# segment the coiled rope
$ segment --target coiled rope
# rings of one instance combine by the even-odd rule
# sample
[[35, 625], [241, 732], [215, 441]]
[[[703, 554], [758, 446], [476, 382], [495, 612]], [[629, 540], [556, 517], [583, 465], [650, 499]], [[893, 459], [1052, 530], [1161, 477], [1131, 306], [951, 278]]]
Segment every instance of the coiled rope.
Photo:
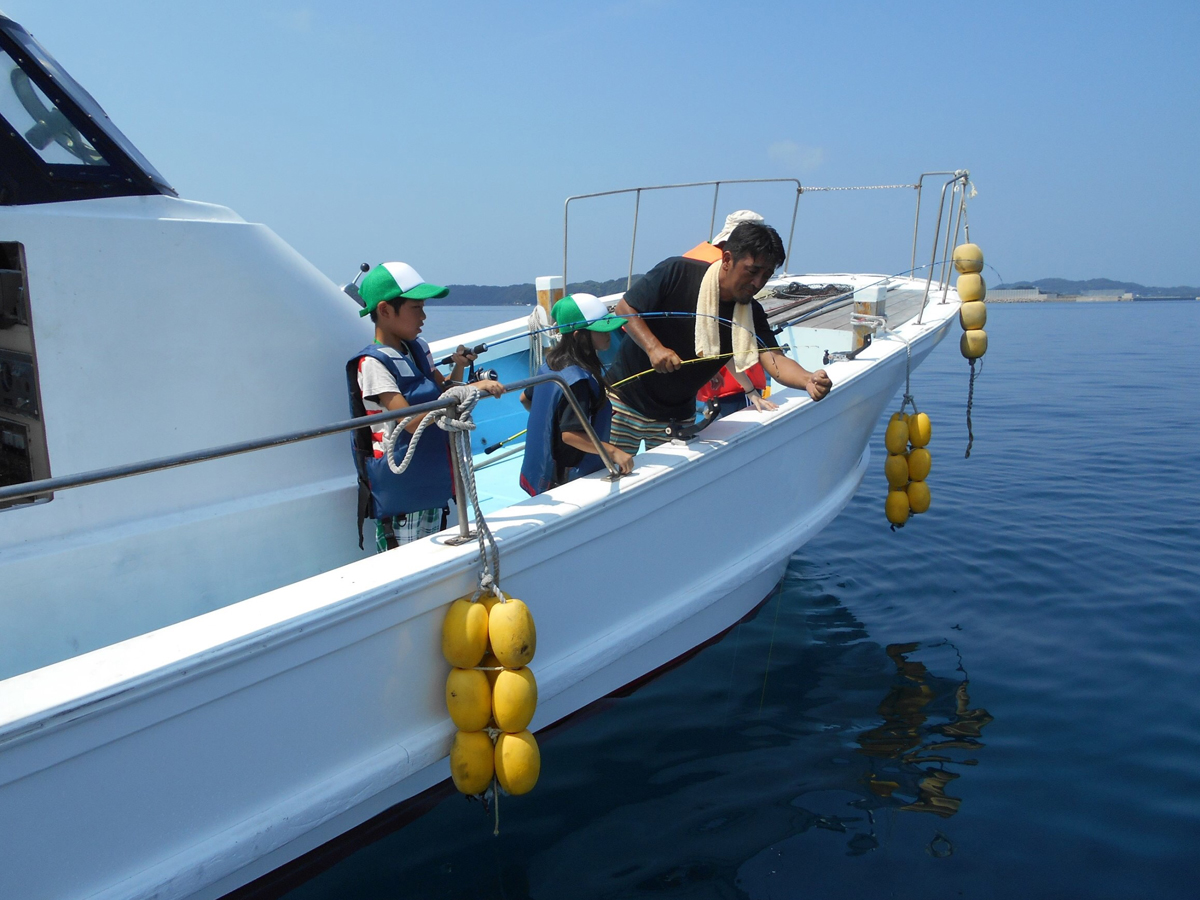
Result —
[[[448, 433], [466, 497], [458, 497], [459, 517], [466, 514], [465, 500], [469, 502], [474, 514], [479, 544], [481, 574], [479, 589], [475, 595], [490, 591], [503, 600], [499, 587], [500, 573], [498, 548], [494, 537], [481, 511], [477, 496], [473, 458], [469, 433], [477, 427], [470, 415], [484, 393], [470, 384], [450, 386], [442, 393], [442, 398], [455, 400], [457, 406], [426, 413], [413, 433], [405, 455], [399, 464], [395, 462], [393, 454], [395, 443], [400, 433], [416, 416], [410, 416], [400, 420], [383, 441], [384, 453], [390, 469], [396, 474], [403, 473], [412, 460], [417, 445], [425, 430], [434, 423]], [[451, 411], [457, 409], [457, 416], [452, 416]]]

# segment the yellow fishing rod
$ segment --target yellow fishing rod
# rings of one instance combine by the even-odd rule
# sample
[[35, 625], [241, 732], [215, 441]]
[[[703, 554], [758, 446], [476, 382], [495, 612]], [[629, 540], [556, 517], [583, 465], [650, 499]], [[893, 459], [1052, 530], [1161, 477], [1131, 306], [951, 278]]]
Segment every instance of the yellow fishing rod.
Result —
[[527, 433], [527, 429], [524, 429], [490, 446], [484, 448], [484, 454], [491, 454], [505, 445], [523, 436]]
[[[709, 361], [727, 359], [736, 355], [736, 351], [709, 356], [702, 356], [686, 360], [681, 360], [681, 366], [697, 363], [703, 361]], [[651, 367], [612, 384], [608, 387], [615, 389], [631, 381], [649, 374], [657, 372], [657, 370]], [[790, 345], [785, 344], [777, 347], [764, 347], [765, 350], [775, 350], [786, 351], [792, 349]]]

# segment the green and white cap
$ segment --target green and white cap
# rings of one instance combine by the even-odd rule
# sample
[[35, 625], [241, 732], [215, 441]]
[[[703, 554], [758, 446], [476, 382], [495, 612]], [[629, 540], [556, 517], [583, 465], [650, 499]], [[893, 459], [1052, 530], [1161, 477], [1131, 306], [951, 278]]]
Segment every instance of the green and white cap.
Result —
[[552, 310], [552, 315], [560, 333], [567, 333], [583, 329], [598, 332], [611, 332], [623, 326], [627, 320], [610, 314], [606, 305], [594, 295], [585, 293], [576, 293], [562, 298], [556, 302]]
[[377, 266], [366, 275], [359, 287], [359, 293], [364, 303], [364, 309], [360, 312], [360, 316], [366, 316], [382, 302], [398, 299], [424, 300], [445, 297], [449, 292], [448, 288], [426, 282], [414, 268], [404, 262], [388, 262]]

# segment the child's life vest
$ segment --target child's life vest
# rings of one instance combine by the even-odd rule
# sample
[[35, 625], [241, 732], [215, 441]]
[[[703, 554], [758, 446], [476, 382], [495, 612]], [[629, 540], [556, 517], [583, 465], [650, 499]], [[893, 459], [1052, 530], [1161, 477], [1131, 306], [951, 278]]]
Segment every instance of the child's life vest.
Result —
[[[557, 471], [553, 455], [557, 408], [563, 395], [561, 386], [553, 381], [537, 384], [534, 391], [528, 423], [520, 482], [522, 488], [531, 495], [537, 495], [555, 486]], [[590, 417], [590, 423], [601, 441], [608, 441], [610, 434], [612, 408], [596, 378], [579, 366], [568, 366], [557, 372], [573, 387], [580, 382], [588, 384], [590, 406], [596, 410]], [[566, 482], [605, 468], [598, 454], [588, 451], [578, 466], [568, 469], [565, 475]], [[537, 374], [555, 372], [543, 363]]]
[[[364, 426], [353, 433], [353, 451], [359, 482], [359, 505], [358, 520], [361, 546], [363, 521], [367, 518], [381, 519], [422, 510], [445, 507], [453, 492], [447, 433], [438, 427], [426, 427], [406, 471], [398, 475], [392, 471], [382, 453], [374, 449], [372, 429]], [[418, 338], [406, 344], [408, 353], [400, 358], [393, 357], [376, 344], [366, 347], [347, 362], [346, 371], [351, 413], [355, 418], [367, 415], [358, 381], [359, 361], [368, 355], [384, 365], [395, 380], [399, 391], [411, 406], [437, 400], [442, 393], [433, 379], [428, 344]], [[412, 438], [410, 431], [402, 430], [397, 437], [393, 449], [393, 459], [398, 464], [403, 461]]]

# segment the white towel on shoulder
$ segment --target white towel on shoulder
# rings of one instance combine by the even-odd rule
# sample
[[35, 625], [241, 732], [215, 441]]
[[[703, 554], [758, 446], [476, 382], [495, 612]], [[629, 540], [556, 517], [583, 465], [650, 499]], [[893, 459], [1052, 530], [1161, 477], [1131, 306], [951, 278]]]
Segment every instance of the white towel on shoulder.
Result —
[[[723, 261], [719, 260], [711, 264], [702, 281], [698, 297], [695, 324], [695, 345], [697, 357], [712, 357], [720, 354], [719, 289], [719, 273]], [[733, 361], [737, 372], [743, 372], [758, 362], [759, 351], [751, 303], [735, 303], [734, 308], [732, 334]]]

